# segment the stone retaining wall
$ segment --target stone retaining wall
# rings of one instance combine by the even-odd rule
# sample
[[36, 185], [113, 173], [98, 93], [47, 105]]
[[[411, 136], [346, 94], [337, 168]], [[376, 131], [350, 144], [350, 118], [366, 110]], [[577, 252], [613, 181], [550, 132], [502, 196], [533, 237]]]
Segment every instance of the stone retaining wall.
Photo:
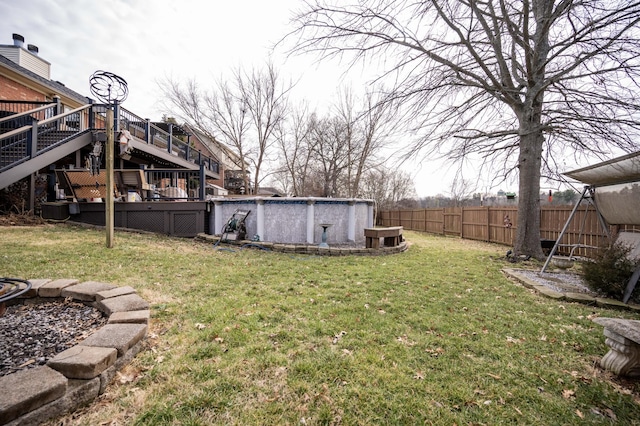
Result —
[[[226, 241], [222, 244], [246, 248], [253, 248], [284, 253], [329, 256], [346, 256], [350, 255], [371, 256], [401, 253], [407, 250], [408, 246], [406, 241], [402, 241], [398, 246], [385, 246], [378, 248], [371, 248], [346, 246], [320, 247], [319, 245], [299, 244], [284, 244], [268, 242], [257, 242], [246, 240], [241, 241]], [[195, 240], [217, 244], [220, 240], [220, 236], [209, 235], [205, 234], [198, 234]]]
[[149, 304], [130, 287], [118, 287], [110, 284], [91, 281], [82, 282], [72, 279], [31, 279], [32, 288], [17, 301], [26, 304], [38, 303], [42, 301], [63, 300], [67, 298], [93, 306], [109, 317], [107, 324], [77, 345], [58, 354], [44, 365], [0, 377], [0, 425], [35, 425], [74, 410], [78, 407], [88, 403], [103, 393], [118, 371], [130, 362], [142, 348], [150, 317]]

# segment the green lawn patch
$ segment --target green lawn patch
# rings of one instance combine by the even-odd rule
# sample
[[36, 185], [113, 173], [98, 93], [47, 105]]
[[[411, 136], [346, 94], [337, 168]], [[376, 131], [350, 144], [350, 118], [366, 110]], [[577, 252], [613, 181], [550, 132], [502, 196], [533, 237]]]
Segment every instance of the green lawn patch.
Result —
[[93, 405], [63, 419], [68, 424], [206, 425], [211, 424], [261, 425], [494, 424], [640, 424], [639, 385], [615, 379], [599, 369], [597, 362], [607, 352], [601, 327], [590, 321], [593, 316], [634, 317], [633, 313], [548, 299], [506, 278], [500, 269], [513, 265], [504, 262], [505, 247], [407, 232], [410, 248], [400, 255], [327, 257], [284, 254], [252, 249], [221, 251], [209, 244], [160, 236], [117, 232], [114, 249], [106, 249], [103, 231], [61, 225], [0, 228], [1, 275], [19, 278], [73, 278], [133, 286], [152, 306], [152, 323], [146, 347]]

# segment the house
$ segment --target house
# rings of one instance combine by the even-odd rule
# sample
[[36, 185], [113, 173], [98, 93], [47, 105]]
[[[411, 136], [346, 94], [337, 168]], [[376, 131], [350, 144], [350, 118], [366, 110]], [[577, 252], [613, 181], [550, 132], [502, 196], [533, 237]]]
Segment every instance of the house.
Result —
[[[65, 199], [81, 201], [93, 201], [106, 196], [106, 189], [99, 181], [104, 178], [87, 178], [99, 174], [100, 169], [105, 167], [106, 111], [112, 107], [83, 95], [50, 78], [51, 64], [42, 58], [36, 45], [25, 45], [25, 38], [18, 34], [13, 34], [13, 45], [0, 44], [0, 193], [23, 191], [24, 204], [28, 209], [37, 210], [42, 203]], [[207, 194], [224, 195], [224, 170], [236, 168], [234, 161], [238, 158], [230, 150], [187, 127], [165, 122], [155, 123], [142, 118], [127, 110], [125, 104], [113, 106], [115, 121], [115, 195], [123, 201], [136, 199], [147, 200], [167, 199], [204, 200]]]
[[[242, 169], [240, 156], [225, 145], [215, 139], [212, 135], [208, 135], [204, 132], [195, 128], [194, 126], [187, 124], [182, 125], [192, 136], [195, 146], [199, 149], [210, 152], [212, 156], [218, 159], [220, 166], [220, 177], [218, 180], [210, 181], [211, 184], [225, 189], [231, 194], [239, 194], [244, 193], [243, 186], [241, 169]], [[247, 177], [251, 173], [247, 171]]]

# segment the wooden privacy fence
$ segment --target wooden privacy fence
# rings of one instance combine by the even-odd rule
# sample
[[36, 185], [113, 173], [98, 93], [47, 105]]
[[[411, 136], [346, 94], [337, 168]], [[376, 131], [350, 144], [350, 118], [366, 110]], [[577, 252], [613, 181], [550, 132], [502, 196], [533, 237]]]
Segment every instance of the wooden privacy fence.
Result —
[[[512, 246], [518, 225], [517, 207], [506, 206], [498, 207], [460, 207], [380, 211], [378, 217], [378, 224], [382, 226], [402, 226], [406, 229], [442, 235], [458, 236], [462, 238], [483, 241]], [[566, 245], [576, 245], [598, 247], [606, 243], [606, 235], [598, 219], [596, 211], [585, 204], [579, 208], [559, 244]], [[542, 207], [540, 212], [541, 226], [541, 240], [556, 240], [569, 217], [573, 208], [572, 206]], [[582, 247], [573, 254], [590, 258], [593, 254], [593, 249]], [[571, 248], [561, 247], [560, 253], [568, 254]], [[631, 229], [622, 225], [621, 229]], [[616, 231], [612, 226], [610, 232]]]

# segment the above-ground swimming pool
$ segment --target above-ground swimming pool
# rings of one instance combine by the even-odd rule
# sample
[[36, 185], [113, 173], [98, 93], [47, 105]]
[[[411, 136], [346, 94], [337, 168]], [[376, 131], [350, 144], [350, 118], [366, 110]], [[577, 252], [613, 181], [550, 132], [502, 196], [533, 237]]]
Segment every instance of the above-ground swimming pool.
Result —
[[364, 229], [374, 227], [374, 201], [363, 199], [348, 199], [305, 197], [291, 197], [285, 198], [273, 197], [227, 198], [212, 198], [213, 208], [210, 209], [210, 235], [223, 235], [225, 225], [237, 210], [249, 210], [250, 212], [245, 221], [246, 229], [246, 238], [277, 243], [298, 244], [318, 244], [322, 243], [323, 225], [327, 228], [326, 244], [343, 245], [350, 244], [365, 245]]

